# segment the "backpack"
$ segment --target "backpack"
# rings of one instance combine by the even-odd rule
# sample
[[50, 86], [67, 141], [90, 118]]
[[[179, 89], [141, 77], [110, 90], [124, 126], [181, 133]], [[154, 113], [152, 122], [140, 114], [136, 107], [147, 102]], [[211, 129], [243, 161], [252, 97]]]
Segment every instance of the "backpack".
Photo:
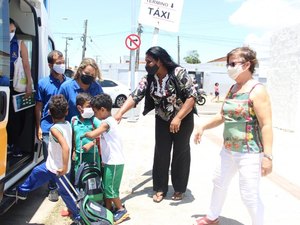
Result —
[[114, 224], [114, 221], [112, 212], [100, 204], [92, 200], [86, 195], [86, 196], [82, 198], [79, 202], [80, 216], [86, 225], [110, 225]]
[[75, 186], [79, 191], [83, 191], [89, 199], [99, 203], [103, 201], [103, 190], [102, 175], [101, 171], [97, 165], [97, 163], [93, 164], [88, 164], [90, 163], [83, 162], [78, 169], [76, 174], [75, 177]]

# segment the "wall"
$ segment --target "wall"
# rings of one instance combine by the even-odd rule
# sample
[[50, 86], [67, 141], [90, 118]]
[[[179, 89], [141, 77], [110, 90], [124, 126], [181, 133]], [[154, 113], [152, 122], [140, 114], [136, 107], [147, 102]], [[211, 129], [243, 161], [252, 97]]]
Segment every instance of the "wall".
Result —
[[299, 132], [300, 122], [299, 118], [300, 108], [300, 99], [299, 95], [300, 85], [300, 23], [299, 25], [283, 29], [274, 33], [271, 40], [270, 59], [270, 67], [264, 71], [268, 76], [268, 87], [271, 98], [273, 110], [273, 126], [279, 128], [296, 132]]

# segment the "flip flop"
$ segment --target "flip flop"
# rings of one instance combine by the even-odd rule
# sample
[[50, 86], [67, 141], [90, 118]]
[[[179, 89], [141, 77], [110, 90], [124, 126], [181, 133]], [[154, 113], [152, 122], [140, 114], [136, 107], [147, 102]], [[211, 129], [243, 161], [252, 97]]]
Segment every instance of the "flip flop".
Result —
[[172, 195], [172, 200], [178, 201], [183, 199], [183, 193], [181, 192], [174, 192], [173, 197]]
[[165, 197], [165, 193], [161, 192], [156, 192], [153, 196], [153, 201], [157, 203], [161, 202], [164, 198]]

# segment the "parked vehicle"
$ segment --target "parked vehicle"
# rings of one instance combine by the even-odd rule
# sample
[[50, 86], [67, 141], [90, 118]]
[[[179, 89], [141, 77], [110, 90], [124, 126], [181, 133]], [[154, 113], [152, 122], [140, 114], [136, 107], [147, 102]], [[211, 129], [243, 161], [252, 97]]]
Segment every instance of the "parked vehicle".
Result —
[[196, 101], [197, 104], [200, 105], [204, 105], [206, 102], [207, 95], [205, 91], [202, 89], [198, 88], [197, 90], [198, 94]]
[[130, 89], [128, 87], [121, 83], [117, 81], [110, 79], [105, 79], [99, 83], [101, 84], [101, 85], [103, 89], [104, 93], [108, 94], [111, 96], [114, 106], [119, 108], [123, 105], [130, 93]]
[[[50, 37], [48, 23], [47, 0], [2, 0], [0, 6], [0, 78], [10, 79], [10, 39], [9, 18], [12, 18], [18, 25], [16, 32], [18, 39], [23, 41], [27, 47], [32, 77], [34, 84], [34, 88], [36, 89], [39, 78], [50, 75], [47, 60], [47, 56], [50, 51], [54, 49], [54, 43], [52, 38]], [[8, 150], [7, 141], [7, 132], [6, 127], [11, 118], [9, 118], [10, 92], [9, 86], [0, 83], [0, 215], [5, 212], [15, 203], [16, 199], [3, 196], [5, 191], [16, 186], [23, 178], [29, 172], [44, 159], [41, 144], [35, 138], [35, 128], [34, 107], [26, 108], [26, 117], [24, 121], [24, 131], [20, 136], [20, 143], [24, 154], [18, 158], [13, 157]], [[19, 98], [18, 107], [25, 109], [28, 103]]]

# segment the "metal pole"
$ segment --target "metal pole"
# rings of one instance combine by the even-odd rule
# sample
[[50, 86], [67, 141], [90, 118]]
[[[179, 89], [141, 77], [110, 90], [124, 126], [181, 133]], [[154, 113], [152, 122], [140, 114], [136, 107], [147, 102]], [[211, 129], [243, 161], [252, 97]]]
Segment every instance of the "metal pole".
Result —
[[[135, 67], [135, 71], [138, 71], [139, 67], [139, 61], [140, 49], [139, 47], [136, 51], [136, 58]], [[139, 38], [140, 36], [141, 38], [141, 33], [143, 32], [142, 27], [141, 23], [140, 25], [139, 23], [137, 30]]]
[[180, 40], [178, 35], [177, 39], [178, 45], [178, 63], [180, 66]]
[[65, 53], [65, 68], [67, 69], [68, 68], [68, 64], [67, 63], [68, 59], [67, 52], [68, 52], [67, 47], [68, 49], [67, 45], [68, 47], [68, 39], [66, 36], [66, 40]]
[[153, 33], [152, 46], [156, 46], [158, 41], [159, 28], [157, 27], [155, 27]]
[[[135, 52], [134, 50], [130, 50], [130, 84], [131, 90], [134, 90], [135, 86]], [[136, 9], [135, 1], [137, 0], [131, 0], [131, 14], [132, 12], [131, 19], [131, 29], [132, 33], [135, 33], [136, 30], [135, 27], [136, 20], [135, 15], [135, 7]], [[130, 116], [128, 120], [128, 121], [132, 122], [136, 122], [135, 116], [135, 112], [134, 108], [130, 110]]]
[[71, 37], [65, 37], [66, 39], [65, 56], [65, 67], [68, 68], [69, 67], [68, 52], [68, 40], [73, 40], [73, 38]]
[[84, 23], [84, 30], [85, 30], [82, 38], [83, 40], [83, 44], [82, 49], [83, 47], [82, 55], [82, 59], [86, 58], [85, 57], [86, 45], [87, 29], [87, 24], [88, 20], [85, 20]]

